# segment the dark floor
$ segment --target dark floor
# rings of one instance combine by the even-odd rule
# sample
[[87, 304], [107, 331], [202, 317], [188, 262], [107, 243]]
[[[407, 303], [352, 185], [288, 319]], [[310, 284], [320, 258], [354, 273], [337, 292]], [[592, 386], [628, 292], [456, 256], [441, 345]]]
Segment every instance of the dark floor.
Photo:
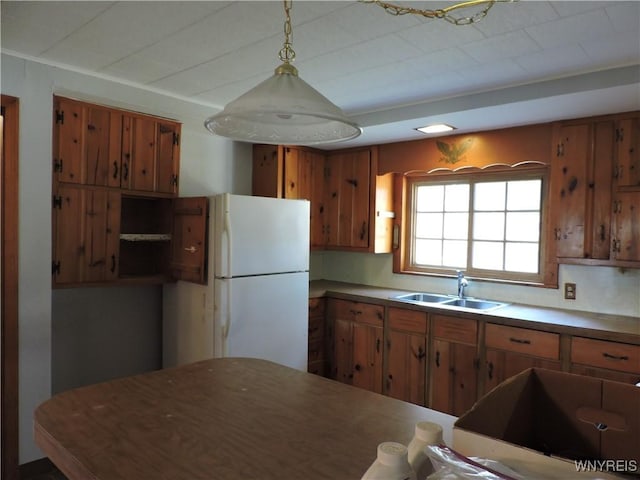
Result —
[[68, 480], [48, 459], [42, 459], [20, 467], [20, 480]]

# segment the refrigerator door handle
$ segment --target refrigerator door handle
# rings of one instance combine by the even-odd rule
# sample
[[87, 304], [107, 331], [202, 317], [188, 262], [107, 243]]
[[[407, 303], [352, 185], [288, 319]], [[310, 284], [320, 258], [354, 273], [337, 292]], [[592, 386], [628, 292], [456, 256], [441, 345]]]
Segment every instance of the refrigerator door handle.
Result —
[[227, 237], [227, 263], [227, 271], [226, 275], [231, 277], [232, 268], [231, 270], [232, 262], [232, 243], [233, 245], [232, 236], [232, 230], [231, 226], [230, 213], [228, 208], [225, 208], [224, 215], [224, 231]]
[[226, 312], [224, 323], [222, 326], [222, 351], [223, 357], [228, 357], [227, 346], [227, 340], [229, 333], [231, 321], [231, 288], [227, 287], [226, 292], [227, 299]]

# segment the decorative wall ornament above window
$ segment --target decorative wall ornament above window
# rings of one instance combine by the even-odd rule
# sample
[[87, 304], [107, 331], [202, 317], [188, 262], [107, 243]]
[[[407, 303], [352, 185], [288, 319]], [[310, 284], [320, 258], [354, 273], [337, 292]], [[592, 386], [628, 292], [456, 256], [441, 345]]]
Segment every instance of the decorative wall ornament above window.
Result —
[[[372, 3], [381, 7], [388, 13], [395, 16], [399, 16], [409, 14], [417, 15], [432, 19], [443, 19], [450, 23], [457, 25], [466, 25], [476, 23], [486, 17], [489, 11], [494, 4], [498, 2], [513, 2], [519, 0], [471, 0], [459, 3], [453, 4], [444, 8], [436, 9], [422, 9], [400, 5], [380, 0], [358, 0], [363, 3]], [[473, 14], [466, 16], [454, 16], [452, 12], [472, 9], [479, 7]]]

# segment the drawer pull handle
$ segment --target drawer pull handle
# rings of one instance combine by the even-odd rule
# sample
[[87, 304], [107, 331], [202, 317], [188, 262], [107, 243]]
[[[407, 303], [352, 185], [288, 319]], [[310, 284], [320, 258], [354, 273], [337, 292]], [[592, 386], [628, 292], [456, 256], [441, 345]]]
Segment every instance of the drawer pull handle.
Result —
[[526, 339], [520, 339], [512, 337], [511, 338], [510, 336], [509, 341], [513, 343], [530, 345], [531, 343], [531, 341]]
[[493, 378], [493, 374], [494, 366], [492, 362], [489, 362], [488, 367], [488, 377], [491, 381]]
[[438, 351], [436, 351], [435, 361], [436, 367], [440, 368], [440, 352]]
[[604, 353], [602, 354], [605, 358], [613, 360], [628, 361], [630, 357], [626, 356], [618, 356], [610, 354], [606, 352], [602, 352]]

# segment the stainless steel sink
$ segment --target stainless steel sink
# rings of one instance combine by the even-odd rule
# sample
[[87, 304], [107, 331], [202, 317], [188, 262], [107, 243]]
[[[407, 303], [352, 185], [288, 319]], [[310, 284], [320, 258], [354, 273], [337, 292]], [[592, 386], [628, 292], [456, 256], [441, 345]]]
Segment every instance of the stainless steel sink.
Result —
[[452, 297], [447, 295], [426, 293], [413, 293], [409, 294], [399, 295], [391, 298], [398, 300], [422, 303], [441, 303], [451, 301]]
[[507, 305], [504, 303], [484, 300], [468, 298], [458, 298], [445, 302], [445, 305], [464, 308], [469, 309], [480, 310], [484, 311], [501, 307]]
[[446, 307], [453, 309], [463, 309], [485, 311], [489, 311], [507, 305], [506, 303], [492, 301], [473, 298], [460, 298], [455, 296], [449, 295], [429, 293], [411, 293], [394, 296], [390, 298], [397, 300], [419, 304], [427, 304]]

